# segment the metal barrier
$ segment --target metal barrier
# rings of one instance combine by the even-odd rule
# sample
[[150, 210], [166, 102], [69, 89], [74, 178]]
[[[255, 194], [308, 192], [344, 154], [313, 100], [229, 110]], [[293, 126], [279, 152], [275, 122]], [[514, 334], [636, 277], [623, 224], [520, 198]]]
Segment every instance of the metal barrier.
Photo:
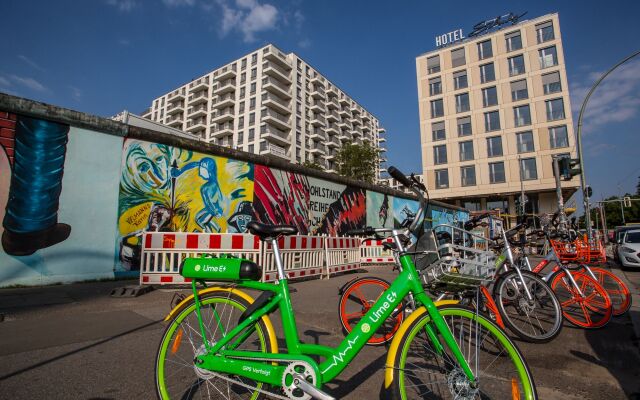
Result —
[[140, 284], [182, 284], [191, 282], [179, 275], [179, 265], [185, 257], [195, 257], [205, 254], [230, 254], [260, 263], [261, 257], [262, 244], [258, 237], [248, 234], [227, 234], [160, 232], [145, 232], [143, 236], [143, 243], [141, 259]]
[[363, 241], [360, 247], [360, 263], [372, 266], [377, 264], [381, 266], [395, 263], [395, 259], [391, 251], [383, 249], [383, 243], [388, 242], [393, 243], [393, 239], [391, 238], [380, 240], [367, 240]]
[[325, 246], [326, 274], [328, 278], [332, 274], [358, 269], [360, 268], [360, 239], [348, 237], [327, 237], [325, 240]]
[[[317, 236], [288, 236], [279, 238], [278, 244], [287, 278], [291, 279], [312, 276], [322, 275], [324, 263], [324, 238]], [[263, 267], [263, 281], [267, 282], [277, 280], [277, 273], [271, 244], [265, 244], [260, 265]]]

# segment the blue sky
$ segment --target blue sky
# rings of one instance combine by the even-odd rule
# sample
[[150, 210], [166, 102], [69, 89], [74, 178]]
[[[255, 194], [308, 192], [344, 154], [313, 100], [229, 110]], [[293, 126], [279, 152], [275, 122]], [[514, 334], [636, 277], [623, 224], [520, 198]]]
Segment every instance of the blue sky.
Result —
[[[3, 20], [0, 24], [0, 35], [4, 38], [0, 66], [0, 91], [102, 116], [110, 116], [124, 109], [139, 113], [148, 107], [152, 99], [266, 43], [273, 43], [286, 52], [296, 52], [378, 117], [387, 131], [388, 162], [406, 171], [418, 171], [421, 167], [415, 64], [415, 56], [434, 48], [434, 36], [460, 28], [468, 32], [476, 22], [511, 11], [532, 17], [559, 11], [575, 119], [585, 93], [601, 72], [640, 47], [639, 2], [595, 1], [485, 1], [481, 2], [461, 1], [392, 1], [161, 0], [25, 1], [5, 0], [2, 5]], [[585, 118], [584, 146], [588, 180], [594, 189], [594, 198], [635, 190], [640, 172], [640, 60], [635, 61], [614, 74], [593, 96]]]

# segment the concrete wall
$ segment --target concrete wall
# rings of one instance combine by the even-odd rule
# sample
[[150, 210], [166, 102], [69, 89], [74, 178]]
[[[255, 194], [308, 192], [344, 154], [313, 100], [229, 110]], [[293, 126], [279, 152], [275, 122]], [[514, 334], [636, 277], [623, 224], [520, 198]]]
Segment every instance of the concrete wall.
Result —
[[[0, 156], [0, 216], [3, 220], [0, 260], [0, 286], [49, 284], [138, 274], [142, 232], [146, 230], [196, 232], [246, 232], [246, 224], [253, 219], [267, 223], [295, 225], [304, 234], [342, 235], [346, 230], [366, 226], [398, 226], [406, 216], [416, 212], [418, 202], [399, 192], [308, 169], [273, 158], [262, 157], [212, 145], [204, 144], [6, 95], [0, 93], [0, 123], [3, 129]], [[428, 220], [453, 220], [454, 213], [465, 213], [440, 204], [434, 206]]]

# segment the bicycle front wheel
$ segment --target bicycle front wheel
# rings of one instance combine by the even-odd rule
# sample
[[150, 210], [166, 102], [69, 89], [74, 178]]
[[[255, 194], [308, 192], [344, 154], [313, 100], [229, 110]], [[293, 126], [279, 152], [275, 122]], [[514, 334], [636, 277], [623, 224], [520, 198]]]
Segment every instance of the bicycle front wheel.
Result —
[[[520, 271], [522, 275], [522, 281], [516, 270], [512, 270], [506, 274], [502, 275], [494, 287], [494, 296], [498, 309], [505, 324], [510, 330], [523, 340], [535, 343], [545, 343], [555, 338], [561, 331], [563, 319], [561, 306], [556, 296], [546, 282], [532, 272], [526, 271]], [[530, 300], [525, 291], [525, 285], [531, 296]]]
[[589, 267], [598, 282], [605, 290], [609, 296], [612, 304], [612, 311], [614, 316], [620, 316], [628, 311], [632, 304], [632, 296], [626, 284], [612, 272], [604, 268], [598, 267]]
[[[449, 348], [439, 351], [425, 331], [425, 326], [429, 324], [437, 332], [429, 314], [422, 309], [423, 314], [413, 320], [406, 330], [402, 329], [403, 335], [400, 339], [396, 352], [392, 368], [393, 377], [390, 396], [395, 399], [412, 399], [416, 398], [437, 399], [538, 399], [533, 378], [524, 358], [518, 348], [496, 324], [473, 310], [456, 305], [438, 307], [439, 310], [475, 376], [475, 383], [470, 382], [457, 362]], [[438, 341], [444, 345], [442, 338], [438, 336]]]
[[[263, 384], [242, 377], [216, 373], [197, 367], [193, 361], [196, 356], [205, 354], [207, 350], [202, 335], [193, 299], [177, 315], [167, 327], [160, 344], [156, 360], [155, 373], [157, 393], [159, 399], [248, 399], [255, 400], [263, 394], [257, 389], [261, 389]], [[238, 323], [239, 318], [249, 306], [249, 301], [231, 291], [221, 290], [208, 293], [201, 298], [201, 317], [209, 344], [214, 344]], [[263, 352], [269, 352], [269, 343], [274, 343], [264, 322], [260, 320], [236, 349]]]

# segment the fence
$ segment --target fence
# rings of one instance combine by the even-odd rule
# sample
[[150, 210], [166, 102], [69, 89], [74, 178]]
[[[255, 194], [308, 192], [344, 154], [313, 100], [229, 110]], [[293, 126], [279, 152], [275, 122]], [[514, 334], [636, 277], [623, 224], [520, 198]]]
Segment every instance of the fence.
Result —
[[374, 265], [383, 265], [396, 263], [394, 257], [391, 251], [383, 249], [383, 242], [393, 242], [392, 238], [388, 238], [383, 240], [368, 240], [362, 243], [360, 247], [360, 258], [361, 264]]
[[325, 245], [326, 257], [325, 255], [327, 275], [358, 269], [360, 268], [360, 243], [361, 239], [357, 238], [335, 237], [327, 237], [325, 240]]

